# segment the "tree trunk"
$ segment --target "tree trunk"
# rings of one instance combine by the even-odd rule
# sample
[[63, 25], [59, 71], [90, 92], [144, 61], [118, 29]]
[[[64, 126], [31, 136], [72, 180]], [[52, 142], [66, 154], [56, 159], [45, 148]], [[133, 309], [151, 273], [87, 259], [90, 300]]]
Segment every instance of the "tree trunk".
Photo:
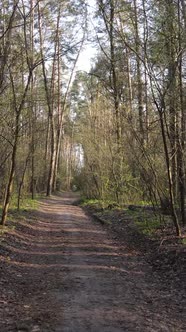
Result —
[[[177, 215], [175, 207], [174, 185], [172, 178], [171, 168], [170, 163], [170, 158], [167, 144], [166, 133], [166, 129], [165, 129], [163, 113], [165, 112], [165, 107], [162, 107], [160, 110], [159, 106], [157, 106], [159, 114], [161, 129], [162, 136], [164, 149], [166, 165], [168, 181], [169, 196], [170, 202], [170, 208], [173, 222], [174, 222], [175, 227], [177, 236], [181, 236], [181, 231]], [[162, 103], [164, 104], [163, 100]]]
[[29, 73], [23, 95], [19, 107], [16, 103], [16, 96], [15, 92], [14, 79], [11, 72], [10, 73], [11, 82], [14, 98], [14, 105], [16, 114], [15, 121], [15, 127], [14, 140], [12, 153], [11, 162], [10, 173], [6, 190], [5, 197], [2, 214], [1, 224], [4, 226], [6, 222], [9, 206], [12, 192], [13, 188], [13, 184], [15, 173], [16, 160], [16, 156], [18, 144], [20, 126], [20, 122], [21, 112], [23, 108], [25, 103], [25, 99], [30, 85], [30, 80], [31, 82], [33, 67], [31, 70], [29, 67]]
[[[41, 18], [40, 6], [38, 2], [38, 20], [39, 26], [40, 46], [40, 52], [42, 60], [42, 66], [44, 83], [48, 109], [50, 127], [51, 129], [51, 138], [50, 153], [49, 174], [48, 173], [47, 188], [46, 195], [49, 196], [52, 194], [52, 190], [54, 174], [55, 158], [55, 124], [53, 110], [53, 95], [51, 96], [49, 89], [47, 77], [44, 57], [43, 50], [43, 39], [42, 35]], [[56, 50], [55, 51], [54, 60], [53, 60], [55, 63]], [[53, 86], [53, 81], [54, 77], [52, 77], [52, 81], [51, 83]], [[53, 69], [54, 72], [54, 67]], [[52, 96], [52, 101], [51, 99]], [[54, 66], [54, 62], [53, 65]]]
[[138, 94], [137, 92], [138, 105], [139, 125], [139, 132], [141, 140], [141, 143], [144, 144], [144, 138], [143, 111], [143, 88], [141, 70], [141, 62], [140, 58], [141, 54], [140, 39], [139, 35], [138, 18], [137, 4], [136, 0], [133, 0], [134, 6], [134, 15], [135, 19], [134, 23], [135, 35], [135, 47], [136, 55], [137, 75], [137, 86]]
[[24, 184], [24, 180], [26, 172], [27, 167], [29, 160], [29, 155], [26, 160], [22, 176], [21, 180], [19, 184], [18, 191], [17, 205], [17, 209], [20, 210], [20, 205], [21, 197], [22, 189]]
[[16, 157], [17, 148], [18, 142], [19, 126], [20, 114], [17, 114], [16, 118], [16, 122], [15, 124], [16, 128], [15, 132], [15, 136], [12, 153], [11, 162], [10, 172], [8, 182], [7, 189], [6, 187], [5, 199], [4, 201], [2, 214], [1, 225], [5, 225], [7, 217], [10, 202], [13, 186], [13, 182], [15, 173]]
[[178, 1], [178, 13], [179, 35], [179, 48], [180, 58], [178, 64], [178, 68], [179, 76], [178, 81], [179, 79], [179, 86], [180, 108], [180, 122], [178, 130], [179, 139], [177, 143], [177, 153], [178, 175], [178, 181], [180, 201], [180, 205], [182, 224], [185, 225], [185, 169], [184, 162], [185, 140], [185, 128], [186, 130], [185, 121], [185, 111], [184, 104], [183, 85], [182, 74], [183, 70], [182, 47], [182, 38], [181, 31], [182, 23], [181, 14], [180, 1]]

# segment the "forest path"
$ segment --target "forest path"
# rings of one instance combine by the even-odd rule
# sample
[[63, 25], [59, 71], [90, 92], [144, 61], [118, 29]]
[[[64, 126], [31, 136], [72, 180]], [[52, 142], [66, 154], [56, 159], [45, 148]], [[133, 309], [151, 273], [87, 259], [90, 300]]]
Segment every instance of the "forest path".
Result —
[[61, 197], [54, 197], [41, 201], [39, 210], [29, 223], [20, 223], [19, 227], [6, 237], [4, 247], [8, 252], [8, 256], [1, 256], [3, 264], [2, 269], [2, 281], [9, 292], [8, 300], [5, 295], [2, 300], [0, 328], [0, 332], [86, 332], [133, 332], [138, 331], [143, 332], [150, 331], [177, 332], [186, 330], [186, 324], [183, 320], [183, 315], [171, 305], [171, 299], [168, 292], [162, 291], [157, 277], [152, 274], [151, 267], [137, 251], [128, 249], [125, 243], [121, 243], [110, 234], [105, 227], [89, 218], [80, 207], [73, 205], [76, 196], [72, 194], [65, 194]]

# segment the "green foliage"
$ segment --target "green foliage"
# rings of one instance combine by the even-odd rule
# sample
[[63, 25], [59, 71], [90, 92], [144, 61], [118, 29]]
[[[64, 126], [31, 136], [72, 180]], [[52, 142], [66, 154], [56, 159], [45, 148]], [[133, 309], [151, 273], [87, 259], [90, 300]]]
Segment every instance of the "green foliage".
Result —
[[1, 237], [10, 229], [6, 226], [4, 226], [4, 227], [0, 225], [0, 243], [2, 241]]
[[[0, 116], [1, 120], [0, 131], [0, 198], [4, 198], [10, 174], [15, 174], [13, 190], [19, 192], [21, 197], [20, 212], [37, 208], [37, 202], [29, 200], [27, 194], [45, 191], [51, 168], [52, 150], [58, 151], [52, 164], [57, 166], [53, 186], [54, 190], [68, 190], [75, 188], [82, 191], [89, 200], [82, 203], [104, 209], [115, 204], [123, 206], [129, 204], [148, 205], [150, 200], [158, 205], [165, 196], [170, 201], [169, 171], [175, 179], [174, 197], [176, 211], [181, 201], [184, 208], [184, 191], [181, 173], [185, 176], [185, 142], [184, 125], [185, 83], [184, 79], [185, 65], [184, 59], [185, 37], [185, 20], [182, 2], [170, 1], [97, 1], [91, 10], [84, 0], [38, 1], [33, 11], [33, 1], [22, 1], [13, 13], [12, 1], [2, 2], [1, 16], [2, 20], [0, 47], [1, 51], [0, 72]], [[96, 13], [95, 29], [100, 51], [94, 58], [94, 64], [89, 73], [78, 70], [74, 78], [76, 70], [75, 66], [81, 51], [86, 44], [86, 35], [90, 33], [88, 39], [93, 40], [88, 21], [91, 21]], [[143, 216], [143, 220], [140, 224], [148, 233], [159, 224]], [[10, 208], [15, 212], [17, 208], [17, 196], [13, 195]], [[30, 68], [34, 68], [32, 80], [26, 83], [30, 72]], [[16, 153], [11, 154], [15, 141]], [[11, 16], [14, 29], [9, 25]], [[10, 161], [16, 154], [15, 162]], [[14, 169], [10, 172], [11, 163]]]
[[186, 238], [182, 238], [184, 239], [181, 239], [181, 243], [184, 245], [186, 245]]
[[151, 236], [155, 236], [157, 231], [164, 228], [164, 226], [170, 224], [170, 218], [165, 216], [163, 216], [160, 214], [155, 215], [153, 212], [149, 212], [141, 210], [133, 210], [135, 211], [128, 210], [127, 213], [131, 215], [140, 232], [146, 235]]
[[104, 202], [101, 200], [96, 199], [92, 199], [82, 198], [81, 203], [82, 206], [91, 206], [97, 208], [103, 208], [103, 206]]
[[114, 201], [110, 200], [103, 200], [93, 199], [89, 199], [83, 198], [81, 202], [81, 205], [84, 206], [91, 206], [97, 209], [103, 209], [108, 210], [106, 209], [112, 210], [116, 208], [116, 207], [119, 208], [118, 204]]
[[[38, 198], [39, 200], [42, 196], [41, 195], [37, 195], [37, 198], [33, 200], [29, 197], [24, 197], [21, 201], [21, 203], [20, 210], [17, 209], [17, 196], [15, 195], [13, 195], [11, 202], [9, 211], [8, 216], [8, 221], [13, 223], [21, 219], [26, 219], [26, 218], [30, 212], [37, 209], [38, 207]], [[15, 227], [11, 225], [8, 225], [8, 228], [5, 227], [5, 231], [10, 228]], [[2, 213], [2, 205], [0, 208], [0, 216]], [[2, 227], [0, 233], [3, 233], [3, 229]]]
[[153, 236], [155, 233], [157, 229], [161, 228], [162, 224], [162, 223], [159, 217], [155, 217], [151, 218], [145, 218], [139, 221], [135, 220], [136, 225], [137, 225], [139, 230], [144, 234], [149, 236]]
[[[38, 199], [42, 197], [41, 195], [37, 195], [36, 198], [37, 199], [32, 200], [29, 196], [25, 196], [21, 198], [20, 211], [36, 210], [38, 207]], [[12, 197], [10, 207], [11, 210], [13, 211], [17, 210], [17, 195], [14, 194]]]

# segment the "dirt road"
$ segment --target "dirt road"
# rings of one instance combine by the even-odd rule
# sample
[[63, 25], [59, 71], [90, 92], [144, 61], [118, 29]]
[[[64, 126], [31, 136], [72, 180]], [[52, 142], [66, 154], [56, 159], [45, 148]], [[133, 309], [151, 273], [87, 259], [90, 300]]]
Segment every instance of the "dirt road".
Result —
[[184, 314], [184, 308], [177, 308], [175, 304], [171, 302], [171, 298], [168, 290], [163, 290], [157, 276], [152, 274], [151, 268], [137, 250], [129, 250], [126, 245], [119, 242], [108, 232], [106, 228], [87, 217], [81, 208], [72, 205], [74, 198], [72, 194], [61, 197], [55, 197], [40, 202], [40, 211], [26, 223], [21, 222], [16, 230], [7, 235], [1, 247], [1, 290], [0, 311], [1, 317], [0, 332], [42, 332], [133, 332], [137, 331], [144, 332], [162, 331], [173, 332], [186, 331], [186, 318]]

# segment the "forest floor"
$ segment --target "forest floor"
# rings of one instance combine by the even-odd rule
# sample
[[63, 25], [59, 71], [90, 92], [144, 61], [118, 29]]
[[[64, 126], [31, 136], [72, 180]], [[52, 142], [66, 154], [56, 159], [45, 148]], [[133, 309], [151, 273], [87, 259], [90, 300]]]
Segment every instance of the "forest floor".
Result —
[[[74, 205], [78, 197], [73, 194], [64, 194], [60, 197], [55, 197], [41, 200], [39, 209], [29, 214], [25, 212], [25, 218], [19, 221], [16, 226], [4, 234], [0, 243], [0, 332], [137, 332], [152, 332], [156, 331], [169, 332], [175, 332], [186, 331], [186, 273], [185, 248], [178, 246], [172, 250], [158, 250], [157, 241], [149, 240], [138, 232], [130, 215], [120, 211], [114, 211], [104, 216], [107, 222], [102, 224], [89, 216], [81, 207]], [[113, 223], [108, 223], [110, 217]]]

